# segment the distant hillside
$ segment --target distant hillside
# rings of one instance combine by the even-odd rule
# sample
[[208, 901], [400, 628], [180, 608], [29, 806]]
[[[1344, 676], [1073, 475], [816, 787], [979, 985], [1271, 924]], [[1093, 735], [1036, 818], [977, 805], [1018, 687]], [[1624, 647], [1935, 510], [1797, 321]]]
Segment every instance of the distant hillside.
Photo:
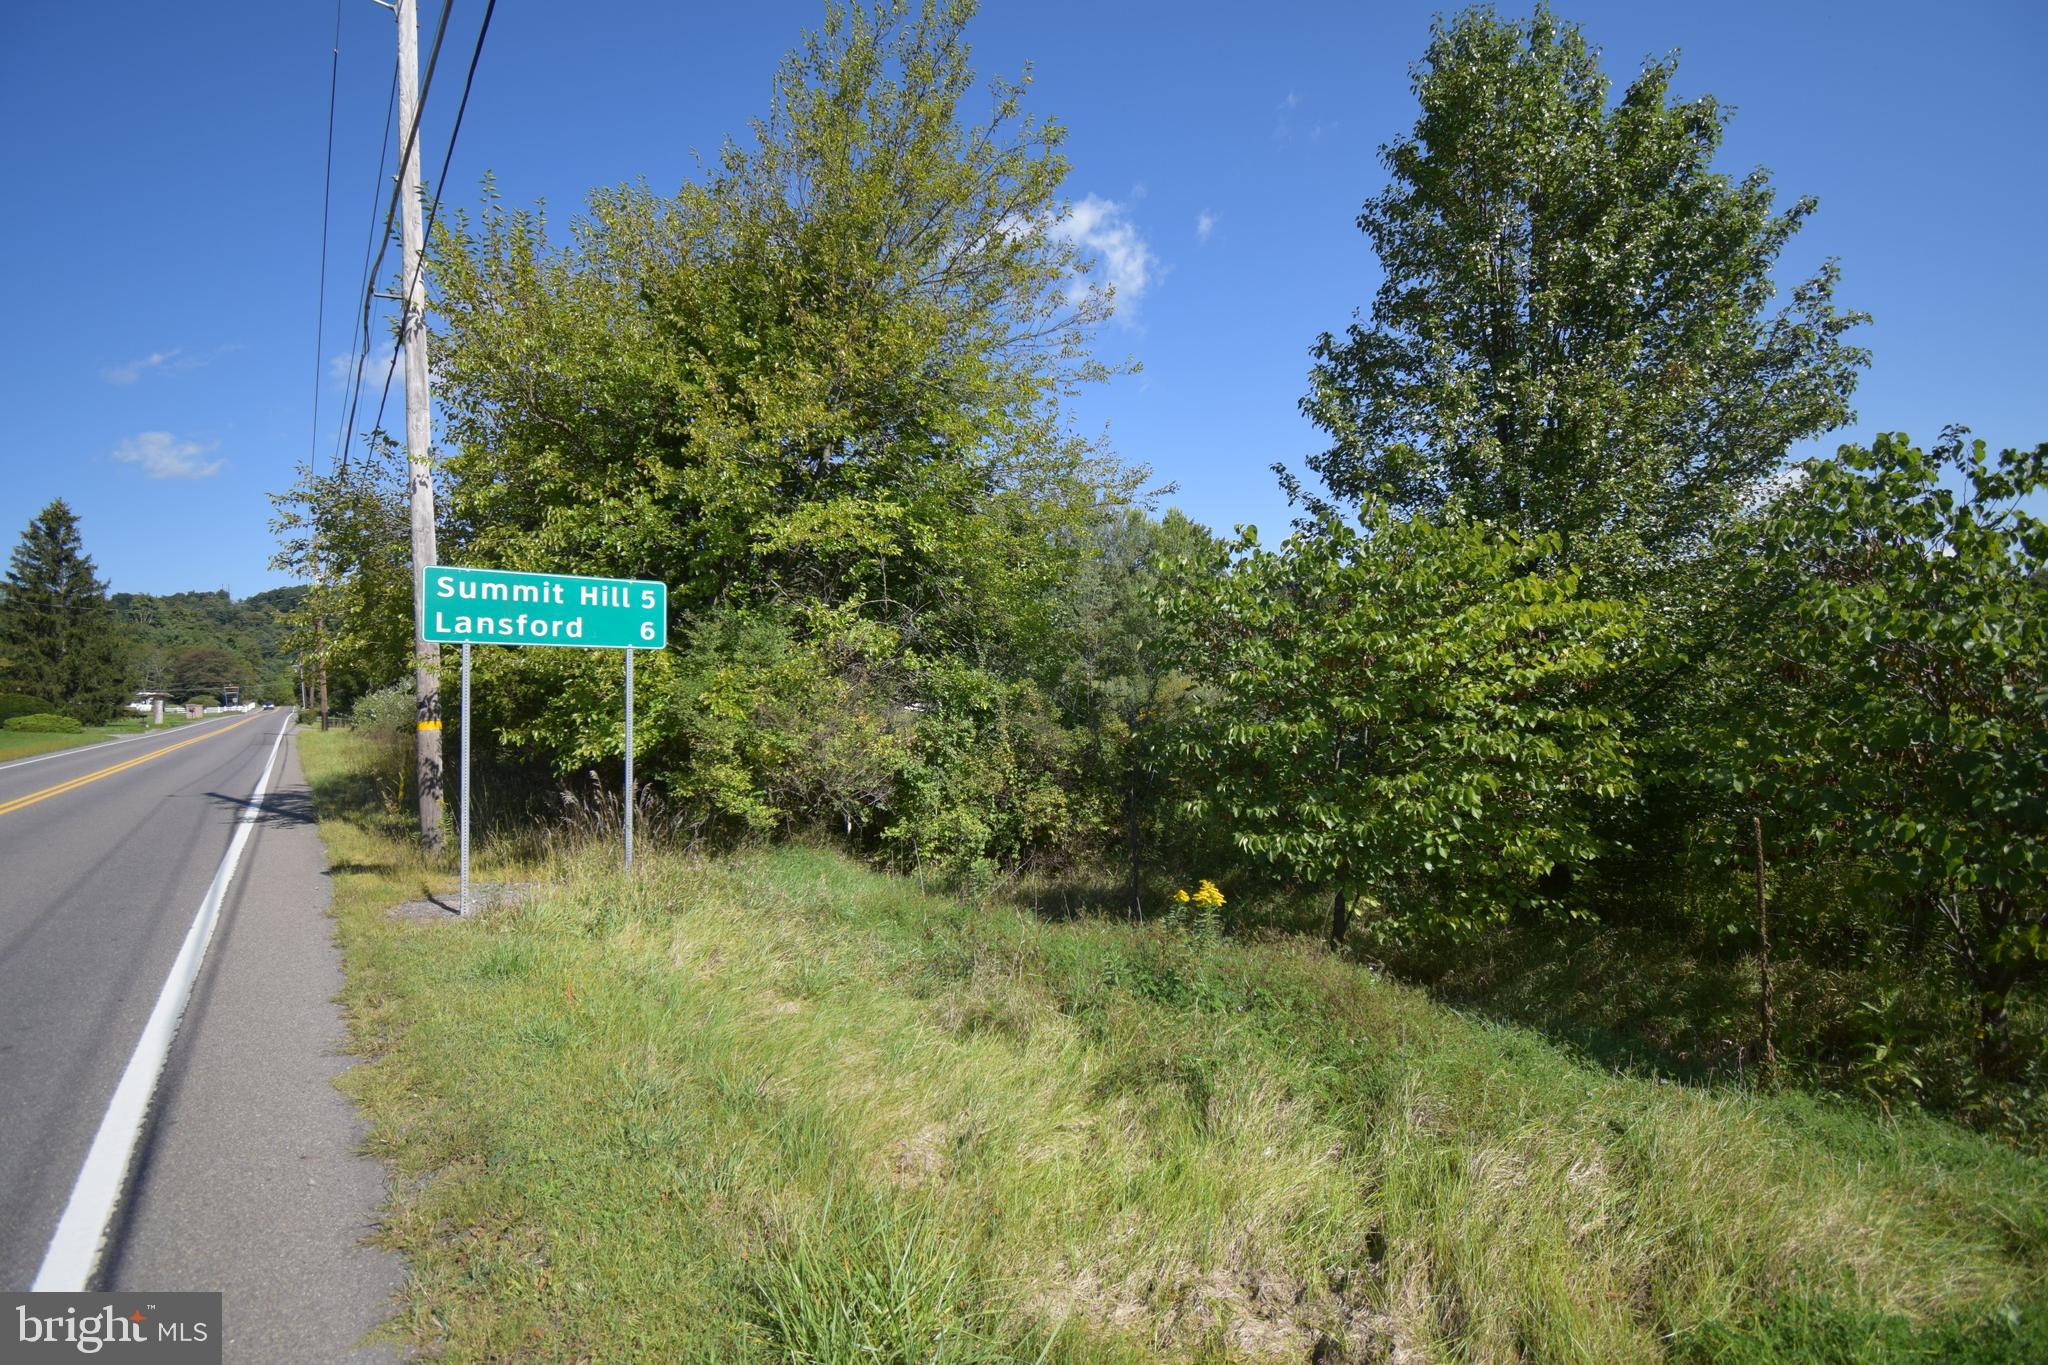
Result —
[[129, 643], [138, 685], [165, 690], [177, 696], [217, 692], [224, 685], [237, 685], [248, 695], [283, 701], [291, 697], [294, 660], [285, 644], [287, 614], [302, 601], [308, 589], [300, 585], [274, 589], [235, 601], [223, 590], [166, 594], [114, 593], [109, 598]]

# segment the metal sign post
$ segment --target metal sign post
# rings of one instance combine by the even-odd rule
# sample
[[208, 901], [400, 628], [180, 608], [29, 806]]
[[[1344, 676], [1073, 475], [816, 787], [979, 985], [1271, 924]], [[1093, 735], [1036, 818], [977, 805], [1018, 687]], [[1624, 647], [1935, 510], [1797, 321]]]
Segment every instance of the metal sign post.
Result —
[[630, 874], [633, 863], [633, 844], [635, 793], [634, 784], [634, 714], [633, 695], [634, 673], [634, 648], [628, 645], [624, 652], [625, 713], [624, 748], [624, 786], [625, 804], [623, 822], [625, 870]]
[[459, 857], [460, 875], [458, 913], [466, 917], [469, 913], [470, 853], [471, 725], [470, 710], [471, 688], [471, 645], [466, 640], [461, 646], [460, 711], [460, 795], [459, 818]]
[[423, 569], [420, 609], [420, 637], [428, 643], [454, 643], [462, 646], [461, 716], [460, 869], [459, 912], [469, 914], [470, 644], [623, 649], [625, 653], [624, 845], [626, 870], [632, 869], [634, 826], [634, 657], [636, 650], [667, 647], [667, 587], [659, 582], [436, 565]]

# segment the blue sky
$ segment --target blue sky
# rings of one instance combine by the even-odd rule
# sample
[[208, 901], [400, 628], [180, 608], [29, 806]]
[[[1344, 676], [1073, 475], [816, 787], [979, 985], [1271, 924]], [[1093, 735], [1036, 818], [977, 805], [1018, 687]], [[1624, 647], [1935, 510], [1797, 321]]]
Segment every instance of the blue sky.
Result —
[[[10, 131], [0, 162], [14, 208], [0, 223], [0, 252], [13, 261], [0, 354], [0, 536], [7, 544], [47, 500], [62, 495], [83, 515], [88, 548], [118, 591], [274, 587], [267, 497], [308, 453], [317, 372], [325, 458], [340, 393], [326, 369], [347, 348], [390, 73], [391, 21], [371, 0], [345, 0], [326, 320], [315, 354], [316, 275], [332, 5], [323, 0], [198, 6], [128, 3], [7, 7], [0, 15], [0, 110]], [[1426, 44], [1430, 4], [990, 4], [972, 32], [984, 73], [1035, 69], [1034, 104], [1069, 126], [1070, 193], [1125, 276], [1125, 311], [1101, 344], [1145, 368], [1086, 399], [1077, 416], [1180, 490], [1170, 500], [1219, 529], [1244, 520], [1278, 531], [1290, 517], [1267, 466], [1300, 459], [1318, 440], [1296, 412], [1312, 340], [1370, 298], [1378, 272], [1353, 216], [1382, 180], [1376, 149], [1413, 123], [1408, 67]], [[1736, 108], [1722, 167], [1769, 166], [1782, 195], [1817, 194], [1822, 206], [1787, 258], [1787, 284], [1829, 254], [1843, 262], [1842, 303], [1876, 315], [1860, 339], [1876, 352], [1845, 439], [1901, 428], [1925, 438], [1958, 419], [1998, 446], [2048, 440], [2048, 271], [2042, 250], [2048, 110], [2037, 81], [2048, 13], [2040, 4], [1854, 5], [1565, 3], [1624, 81], [1647, 55], [1680, 49], [1679, 91], [1712, 93]], [[764, 106], [776, 58], [821, 11], [816, 3], [707, 6], [611, 0], [545, 5], [509, 0], [499, 6], [451, 174], [451, 197], [467, 201], [487, 168], [511, 204], [546, 198], [559, 219], [592, 187], [638, 176], [667, 189]], [[444, 75], [424, 122], [429, 172], [438, 167], [459, 80]], [[455, 0], [450, 61], [466, 58], [484, 0]]]

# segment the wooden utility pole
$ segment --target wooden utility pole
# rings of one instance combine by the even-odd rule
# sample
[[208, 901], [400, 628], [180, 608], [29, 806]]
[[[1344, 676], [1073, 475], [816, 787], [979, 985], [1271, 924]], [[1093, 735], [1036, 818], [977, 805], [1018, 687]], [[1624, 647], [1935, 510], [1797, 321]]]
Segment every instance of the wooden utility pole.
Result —
[[396, 0], [398, 113], [397, 128], [401, 149], [399, 196], [403, 254], [401, 339], [405, 374], [406, 441], [410, 478], [410, 519], [415, 620], [416, 738], [416, 786], [422, 847], [433, 853], [442, 847], [443, 776], [441, 710], [438, 688], [440, 648], [424, 639], [424, 570], [437, 562], [428, 358], [424, 317], [425, 298], [420, 162], [424, 141], [418, 130], [419, 105], [417, 0]]

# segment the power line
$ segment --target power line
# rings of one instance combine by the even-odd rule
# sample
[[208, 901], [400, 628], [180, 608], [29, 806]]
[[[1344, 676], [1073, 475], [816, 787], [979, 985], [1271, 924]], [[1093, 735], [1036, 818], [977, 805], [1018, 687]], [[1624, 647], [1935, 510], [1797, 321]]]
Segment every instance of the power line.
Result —
[[393, 356], [387, 367], [387, 371], [380, 393], [380, 400], [371, 430], [381, 430], [383, 416], [397, 360], [397, 350], [394, 346]]
[[422, 242], [429, 242], [462, 124], [477, 68], [495, 8], [495, 0], [487, 0], [486, 8], [465, 77], [465, 81], [443, 161], [441, 172], [435, 183], [435, 193], [426, 218]]
[[[454, 0], [445, 0], [420, 90], [418, 102], [399, 162], [401, 183], [405, 164], [414, 152], [422, 115], [430, 95], [431, 86], [452, 6]], [[379, 270], [397, 213], [401, 185], [395, 182], [386, 214], [385, 234], [372, 270], [372, 276]]]
[[327, 119], [325, 162], [323, 172], [323, 202], [317, 298], [311, 424], [309, 439], [308, 470], [312, 471], [317, 455], [321, 385], [321, 361], [324, 348], [324, 304], [332, 190], [332, 170], [342, 3], [336, 0], [335, 20], [330, 67], [330, 95]]
[[362, 380], [362, 367], [366, 360], [369, 325], [371, 244], [375, 241], [378, 206], [383, 196], [384, 169], [390, 150], [390, 130], [396, 107], [397, 73], [394, 65], [390, 90], [387, 98], [386, 121], [379, 140], [380, 158], [372, 193], [358, 293], [362, 296], [361, 344], [352, 335], [349, 364], [353, 369], [351, 400], [337, 429], [332, 460], [337, 467], [345, 467], [345, 438], [353, 422], [355, 400], [353, 395], [359, 393]]
[[[397, 211], [405, 166], [414, 149], [454, 0], [445, 0], [411, 123], [406, 135], [399, 163], [400, 173], [393, 186], [385, 218], [385, 225], [374, 262], [367, 273], [363, 303], [362, 356], [357, 365], [357, 392], [352, 398], [343, 440], [340, 466], [345, 469], [352, 440], [355, 415], [360, 395], [360, 370], [369, 350], [369, 316], [375, 280], [388, 246]], [[396, 75], [394, 70], [394, 99], [396, 87]]]
[[[486, 8], [466, 74], [464, 86], [445, 152], [441, 172], [434, 182], [434, 196], [427, 213], [422, 238], [422, 254], [413, 279], [401, 291], [401, 298], [410, 299], [412, 284], [417, 283], [419, 272], [424, 270], [425, 249], [431, 242], [431, 233], [435, 221], [479, 61], [495, 7], [495, 0], [487, 0]], [[396, 364], [397, 352], [394, 346], [392, 361], [388, 365], [373, 430], [381, 428], [384, 409]]]

